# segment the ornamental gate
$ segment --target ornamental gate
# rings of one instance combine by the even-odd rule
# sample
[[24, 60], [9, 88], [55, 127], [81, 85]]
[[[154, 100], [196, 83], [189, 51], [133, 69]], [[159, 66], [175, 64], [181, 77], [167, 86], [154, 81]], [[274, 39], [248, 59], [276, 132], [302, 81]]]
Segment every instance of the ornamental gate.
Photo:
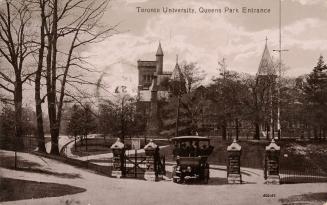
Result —
[[134, 154], [129, 156], [125, 154], [124, 159], [124, 176], [130, 178], [144, 178], [144, 174], [147, 168], [146, 161], [146, 156], [143, 154], [137, 153], [137, 151], [136, 149]]
[[133, 147], [135, 148], [134, 152], [131, 150], [126, 151], [125, 146], [118, 137], [117, 141], [110, 147], [113, 151], [113, 156], [112, 160], [113, 168], [111, 175], [118, 178], [122, 177], [139, 178], [145, 179], [149, 181], [155, 181], [159, 179], [160, 175], [165, 175], [165, 157], [160, 155], [159, 151], [159, 147], [151, 140], [144, 148], [142, 152], [137, 153], [139, 152], [136, 150], [140, 150], [139, 145]]
[[126, 155], [125, 153], [124, 158], [123, 176], [129, 178], [135, 178], [144, 179], [145, 172], [150, 168], [152, 163], [154, 167], [155, 174], [158, 178], [159, 175], [164, 175], [166, 174], [165, 165], [165, 157], [164, 155], [156, 157], [155, 158], [154, 160], [149, 160], [149, 156], [147, 156], [143, 153], [138, 153], [136, 149], [133, 154]]

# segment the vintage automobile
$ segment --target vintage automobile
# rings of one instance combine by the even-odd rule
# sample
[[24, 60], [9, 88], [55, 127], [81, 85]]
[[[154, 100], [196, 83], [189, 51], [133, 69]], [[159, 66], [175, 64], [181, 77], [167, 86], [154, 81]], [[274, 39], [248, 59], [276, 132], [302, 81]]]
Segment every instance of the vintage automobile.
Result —
[[181, 136], [170, 139], [174, 146], [173, 153], [175, 160], [176, 158], [177, 165], [173, 167], [173, 171], [172, 176], [174, 183], [189, 183], [198, 181], [199, 182], [208, 183], [209, 177], [209, 165], [207, 161], [208, 157], [212, 152], [213, 148], [210, 144], [210, 139], [206, 137], [198, 136]]

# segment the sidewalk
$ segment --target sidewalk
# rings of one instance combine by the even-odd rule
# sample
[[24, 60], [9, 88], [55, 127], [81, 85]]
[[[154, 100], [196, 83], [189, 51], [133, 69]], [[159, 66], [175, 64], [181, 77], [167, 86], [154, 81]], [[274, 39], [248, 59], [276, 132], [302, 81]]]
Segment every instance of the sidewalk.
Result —
[[[76, 194], [57, 197], [52, 197], [4, 202], [0, 204], [38, 205], [75, 204], [86, 204], [99, 205], [109, 203], [127, 205], [140, 204], [149, 205], [156, 204], [160, 205], [171, 204], [186, 204], [190, 205], [205, 204], [212, 204], [229, 205], [233, 204], [256, 205], [268, 204], [273, 205], [281, 205], [279, 200], [288, 197], [310, 193], [326, 193], [326, 183], [304, 184], [266, 185], [258, 181], [263, 176], [258, 176], [262, 170], [242, 168], [242, 171], [249, 172], [250, 176], [244, 176], [245, 182], [256, 182], [239, 185], [232, 185], [221, 183], [221, 181], [226, 179], [226, 173], [223, 166], [212, 166], [210, 173], [212, 177], [208, 185], [192, 185], [178, 184], [168, 181], [150, 182], [141, 180], [129, 179], [119, 179], [98, 175], [87, 170], [68, 165], [51, 159], [40, 157], [27, 153], [19, 153], [20, 159], [21, 160], [37, 163], [40, 169], [46, 169], [56, 174], [51, 175], [32, 172], [18, 171], [4, 168], [0, 168], [1, 177], [44, 182], [67, 184], [86, 189], [86, 192]], [[14, 152], [0, 150], [0, 156], [14, 156]], [[319, 205], [324, 203], [320, 201], [316, 202], [312, 200], [306, 204], [314, 204]], [[275, 194], [273, 198], [262, 197], [266, 194]], [[71, 175], [76, 177], [62, 177], [62, 175]], [[303, 201], [299, 200], [298, 205]]]
[[[64, 153], [67, 157], [83, 161], [94, 160], [107, 160], [112, 159], [113, 155], [113, 153], [108, 153], [95, 155], [85, 156], [81, 157], [73, 154], [72, 151], [73, 148], [74, 150], [74, 140], [69, 140], [65, 145], [65, 149]], [[131, 155], [135, 154], [135, 150], [126, 150], [126, 155]], [[141, 154], [145, 153], [145, 151], [144, 149], [141, 149], [137, 150], [138, 155], [139, 154]], [[169, 146], [170, 145], [167, 145], [163, 146], [158, 147], [161, 149]], [[79, 139], [78, 138], [76, 142], [78, 142], [81, 140]], [[61, 141], [64, 142], [64, 140]], [[89, 139], [89, 136], [88, 137]]]

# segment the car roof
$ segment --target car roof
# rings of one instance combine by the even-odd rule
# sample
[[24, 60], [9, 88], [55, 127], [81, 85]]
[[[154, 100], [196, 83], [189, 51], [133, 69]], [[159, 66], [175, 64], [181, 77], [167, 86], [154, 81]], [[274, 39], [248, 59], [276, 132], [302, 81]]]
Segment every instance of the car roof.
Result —
[[171, 138], [172, 141], [176, 141], [191, 140], [207, 140], [205, 141], [211, 140], [207, 137], [199, 136], [180, 136], [179, 137], [175, 137]]

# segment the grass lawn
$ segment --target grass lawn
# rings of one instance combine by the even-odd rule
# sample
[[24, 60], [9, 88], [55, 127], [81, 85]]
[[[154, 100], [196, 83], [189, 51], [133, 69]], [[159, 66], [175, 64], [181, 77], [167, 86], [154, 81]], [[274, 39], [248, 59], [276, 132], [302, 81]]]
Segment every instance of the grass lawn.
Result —
[[327, 200], [327, 192], [325, 193], [312, 193], [300, 195], [295, 195], [282, 199], [278, 200], [283, 204], [281, 205], [298, 204], [312, 204], [313, 200], [315, 202], [317, 202], [317, 204], [324, 204]]
[[[319, 170], [323, 173], [327, 173], [327, 141], [322, 141], [318, 142], [314, 141], [305, 141], [301, 142], [293, 140], [282, 140], [277, 143], [281, 147], [280, 164], [280, 171], [289, 170], [301, 172], [304, 172], [310, 169], [315, 169]], [[270, 142], [266, 140], [245, 140], [245, 139], [238, 142], [242, 147], [241, 166], [252, 168], [263, 169], [265, 148]], [[77, 142], [77, 151], [72, 149], [73, 154], [80, 156], [94, 155], [97, 154], [110, 153], [111, 151], [110, 146], [117, 140], [114, 138], [102, 138], [98, 137], [87, 140], [88, 148], [86, 152], [85, 142], [84, 141], [83, 146], [81, 142]], [[231, 143], [231, 141], [224, 141], [219, 138], [212, 138], [211, 143], [214, 147], [213, 152], [208, 159], [210, 164], [222, 165], [226, 165], [227, 153], [226, 149]], [[166, 157], [166, 161], [174, 161], [172, 153], [172, 146], [160, 149], [160, 153]], [[155, 140], [154, 142], [160, 146], [169, 144], [169, 142], [164, 140]], [[127, 149], [131, 149], [131, 141], [128, 137], [125, 141], [125, 145]], [[145, 144], [144, 139], [141, 139], [141, 149]]]
[[116, 140], [117, 139], [108, 138], [104, 139], [103, 137], [97, 137], [95, 138], [87, 139], [87, 148], [86, 145], [86, 140], [76, 142], [76, 151], [74, 146], [74, 148], [72, 148], [72, 152], [73, 154], [81, 157], [86, 156], [95, 155], [99, 154], [110, 153], [111, 151], [110, 147]]
[[54, 183], [48, 183], [31, 181], [23, 180], [8, 178], [0, 178], [0, 202], [9, 201], [13, 201], [26, 199], [50, 197], [55, 197], [80, 193], [86, 191], [85, 189], [77, 187], [66, 185]]
[[[76, 151], [73, 147], [72, 152], [73, 154], [81, 157], [100, 154], [111, 153], [112, 151], [110, 148], [112, 144], [116, 142], [117, 138], [110, 138], [108, 137], [104, 139], [103, 137], [97, 137], [95, 138], [87, 139], [87, 149], [86, 146], [85, 139], [83, 142], [79, 141], [76, 144]], [[124, 143], [127, 150], [132, 148], [132, 143], [130, 138], [126, 138]], [[154, 140], [155, 143], [160, 146], [167, 145], [169, 144], [168, 140]], [[141, 139], [140, 140], [140, 148], [143, 148], [145, 145], [145, 139], [143, 138]], [[146, 143], [150, 142], [149, 141], [148, 139]]]
[[[294, 140], [283, 140], [278, 142], [278, 145], [281, 146], [280, 165], [280, 171], [284, 170], [303, 171], [314, 168], [319, 170], [324, 173], [327, 173], [327, 141], [318, 142], [310, 141], [302, 142], [298, 142]], [[238, 142], [242, 147], [241, 166], [245, 167], [263, 169], [265, 148], [270, 142], [265, 140], [253, 141], [242, 140]], [[223, 141], [220, 139], [216, 139], [212, 138], [211, 143], [214, 147], [213, 152], [208, 159], [210, 164], [222, 165], [226, 165], [227, 153], [226, 149], [231, 143], [231, 141]], [[174, 161], [172, 153], [172, 146], [171, 146], [159, 151], [166, 156], [166, 161]]]
[[[17, 168], [15, 169], [14, 165], [15, 161], [13, 160], [15, 160], [14, 156], [1, 156], [0, 159], [0, 167], [20, 171], [30, 172], [48, 175], [50, 175], [63, 178], [80, 178], [79, 174], [67, 173], [61, 173], [43, 169], [41, 165], [35, 162], [28, 161], [23, 159], [19, 156], [17, 158]], [[0, 179], [1, 181], [1, 177]]]
[[[314, 141], [298, 141], [294, 140], [282, 140], [277, 143], [281, 147], [280, 162], [280, 173], [288, 175], [314, 175], [327, 177], [327, 141], [322, 141], [318, 142]], [[242, 146], [241, 165], [243, 167], [254, 168], [263, 170], [264, 165], [265, 147], [271, 142], [266, 140], [251, 140], [241, 139], [238, 143]], [[112, 152], [111, 151], [110, 147], [117, 139], [109, 138], [95, 138], [91, 139], [88, 139], [88, 150], [86, 151], [85, 141], [83, 146], [81, 142], [77, 142], [77, 151], [72, 150], [74, 154], [81, 156], [100, 154]], [[225, 166], [227, 157], [227, 147], [231, 144], [230, 140], [223, 141], [221, 138], [213, 138], [212, 136], [211, 143], [214, 147], [213, 153], [210, 155], [208, 160], [210, 164], [221, 165]], [[169, 162], [174, 162], [172, 147], [171, 145], [160, 150], [161, 155], [165, 155], [166, 161]], [[155, 140], [155, 143], [161, 146], [169, 144], [168, 140]], [[125, 145], [128, 150], [131, 146], [131, 139], [125, 139]], [[144, 138], [141, 141], [141, 148], [145, 146]], [[296, 182], [300, 180], [293, 178]]]

